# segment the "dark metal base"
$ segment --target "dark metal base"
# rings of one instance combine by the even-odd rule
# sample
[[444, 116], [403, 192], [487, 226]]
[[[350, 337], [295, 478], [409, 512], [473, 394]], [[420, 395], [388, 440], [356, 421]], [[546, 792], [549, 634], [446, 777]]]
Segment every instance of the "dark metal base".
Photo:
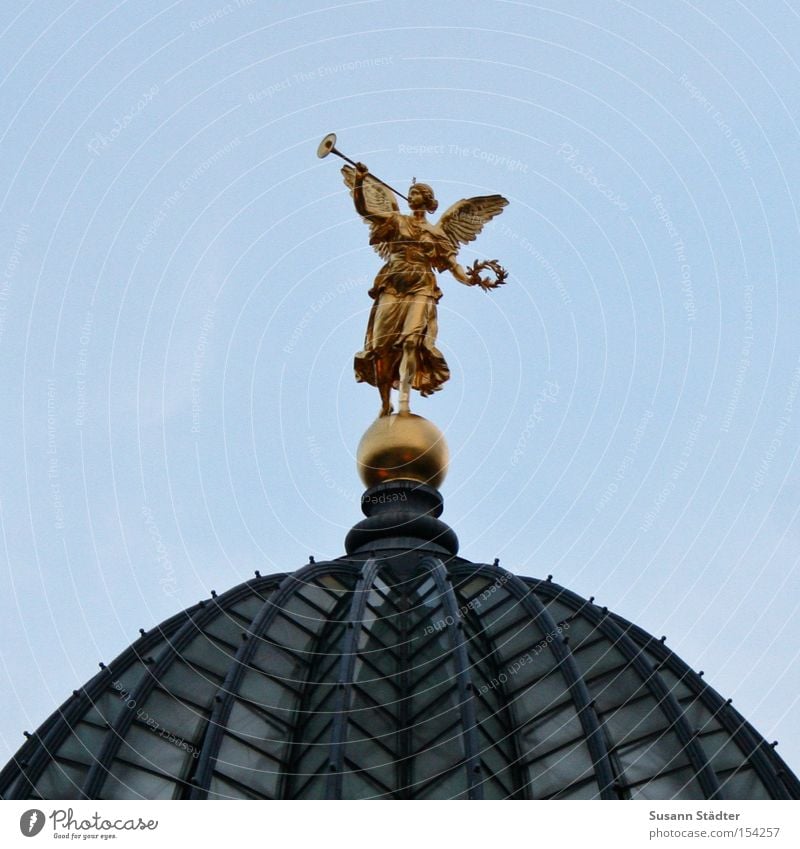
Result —
[[439, 492], [432, 487], [410, 480], [398, 480], [379, 484], [366, 490], [361, 499], [362, 510], [367, 517], [352, 528], [346, 537], [345, 547], [348, 554], [369, 550], [402, 549], [418, 548], [446, 555], [456, 555], [459, 547], [458, 539], [454, 531], [444, 522], [439, 519], [443, 509], [443, 500]]

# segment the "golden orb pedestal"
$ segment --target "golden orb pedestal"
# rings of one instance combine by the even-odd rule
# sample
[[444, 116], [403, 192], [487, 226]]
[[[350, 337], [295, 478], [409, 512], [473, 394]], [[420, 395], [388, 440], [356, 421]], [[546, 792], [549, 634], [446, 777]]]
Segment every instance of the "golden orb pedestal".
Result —
[[438, 489], [444, 480], [449, 462], [449, 451], [442, 432], [431, 421], [412, 413], [401, 413], [377, 418], [364, 434], [357, 449], [357, 462], [359, 474], [365, 486], [370, 487], [393, 480], [411, 480], [426, 484]]

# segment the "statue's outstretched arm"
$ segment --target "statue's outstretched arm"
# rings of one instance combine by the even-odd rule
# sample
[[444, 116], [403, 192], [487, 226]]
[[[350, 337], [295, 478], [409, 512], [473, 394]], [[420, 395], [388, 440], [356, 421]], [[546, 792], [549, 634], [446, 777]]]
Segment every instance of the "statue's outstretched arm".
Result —
[[456, 279], [463, 284], [470, 286], [475, 284], [471, 281], [462, 265], [458, 263], [457, 259], [454, 255], [450, 261], [449, 270]]

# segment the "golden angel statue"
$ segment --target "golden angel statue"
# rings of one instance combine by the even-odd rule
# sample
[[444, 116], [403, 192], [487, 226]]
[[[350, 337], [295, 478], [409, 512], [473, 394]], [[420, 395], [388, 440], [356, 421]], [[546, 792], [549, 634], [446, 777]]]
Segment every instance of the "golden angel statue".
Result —
[[[498, 194], [459, 200], [448, 209], [436, 223], [429, 222], [425, 214], [434, 212], [439, 206], [429, 185], [415, 182], [409, 189], [408, 200], [411, 214], [401, 214], [393, 192], [381, 181], [371, 176], [363, 163], [355, 163], [355, 168], [347, 166], [341, 169], [346, 185], [350, 188], [356, 210], [370, 226], [370, 243], [385, 262], [369, 293], [374, 300], [368, 321], [364, 349], [356, 354], [354, 362], [356, 380], [378, 387], [381, 400], [381, 416], [392, 414], [391, 389], [398, 389], [399, 413], [409, 413], [410, 389], [417, 389], [424, 397], [438, 390], [450, 375], [446, 361], [437, 347], [437, 304], [442, 295], [434, 272], [450, 271], [457, 280], [466, 285], [476, 285], [487, 291], [505, 282], [506, 272], [495, 260], [476, 262], [467, 271], [456, 261], [460, 246], [474, 240], [488, 221], [502, 212], [508, 201]], [[495, 279], [481, 277], [480, 272], [488, 267], [495, 273]]]

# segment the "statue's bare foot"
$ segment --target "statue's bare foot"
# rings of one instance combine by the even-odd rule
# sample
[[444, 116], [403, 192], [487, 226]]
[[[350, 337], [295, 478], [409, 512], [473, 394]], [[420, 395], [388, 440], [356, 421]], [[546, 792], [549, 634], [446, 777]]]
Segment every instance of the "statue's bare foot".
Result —
[[379, 416], [381, 417], [393, 414], [393, 407], [391, 403], [386, 403], [382, 405]]

